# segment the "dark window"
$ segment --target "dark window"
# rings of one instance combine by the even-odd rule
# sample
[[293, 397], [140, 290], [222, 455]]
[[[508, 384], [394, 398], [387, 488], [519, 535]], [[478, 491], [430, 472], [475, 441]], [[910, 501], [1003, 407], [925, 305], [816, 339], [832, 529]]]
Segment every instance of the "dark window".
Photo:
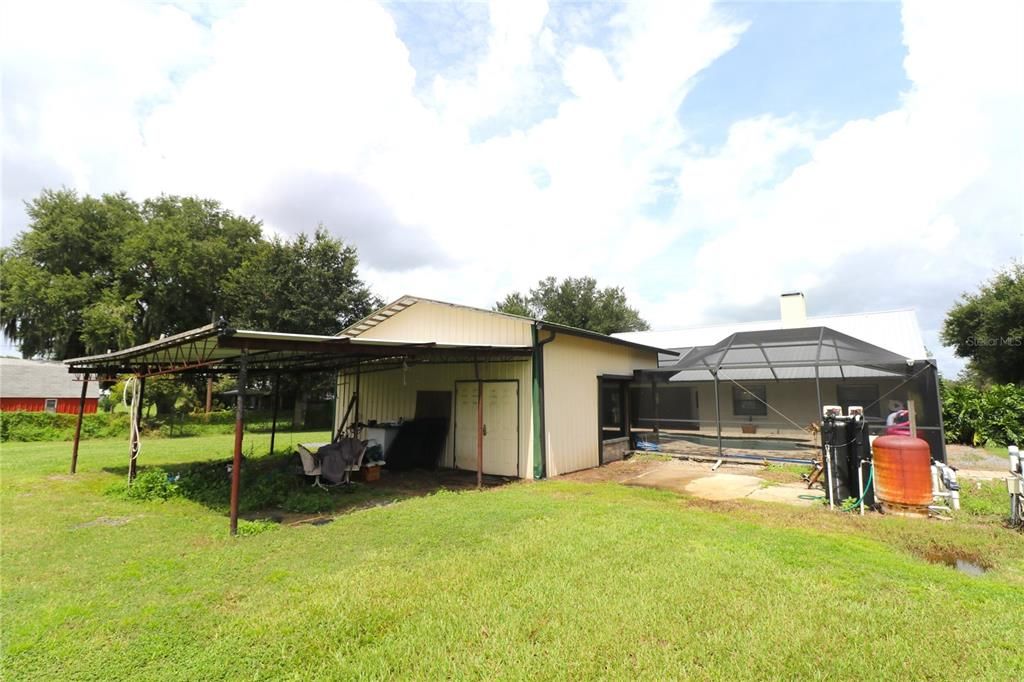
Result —
[[695, 429], [699, 427], [694, 420], [695, 416], [691, 396], [690, 387], [672, 386], [659, 387], [658, 396], [659, 415], [663, 428], [672, 429]]
[[699, 429], [696, 410], [694, 408], [694, 394], [690, 387], [660, 384], [657, 388], [657, 405], [655, 405], [654, 392], [649, 384], [630, 386], [630, 398], [631, 424], [636, 427], [670, 429]]
[[879, 389], [877, 384], [859, 384], [849, 385], [839, 384], [837, 388], [837, 401], [846, 414], [851, 405], [858, 406], [865, 408], [865, 416], [874, 417], [881, 417], [880, 405], [878, 403]]
[[733, 386], [733, 414], [736, 416], [767, 416], [766, 395], [766, 387], [763, 383], [762, 384], [748, 385], [743, 388], [737, 386]]
[[57, 409], [57, 399], [46, 399], [44, 407], [45, 412], [51, 413], [55, 413]]
[[601, 424], [604, 439], [626, 436], [625, 393], [625, 383], [617, 381], [607, 381], [601, 380]]

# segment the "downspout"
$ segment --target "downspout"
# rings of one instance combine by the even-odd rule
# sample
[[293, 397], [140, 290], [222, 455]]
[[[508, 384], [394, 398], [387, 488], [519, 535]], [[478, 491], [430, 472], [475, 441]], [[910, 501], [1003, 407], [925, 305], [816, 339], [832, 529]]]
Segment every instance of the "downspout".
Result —
[[543, 346], [555, 339], [556, 331], [549, 330], [550, 336], [543, 340], [539, 340], [539, 332], [542, 328], [541, 322], [535, 322], [531, 329], [533, 346], [532, 366], [533, 382], [532, 390], [533, 418], [534, 427], [533, 431], [534, 479], [546, 479], [547, 473], [546, 422], [545, 418], [544, 379]]

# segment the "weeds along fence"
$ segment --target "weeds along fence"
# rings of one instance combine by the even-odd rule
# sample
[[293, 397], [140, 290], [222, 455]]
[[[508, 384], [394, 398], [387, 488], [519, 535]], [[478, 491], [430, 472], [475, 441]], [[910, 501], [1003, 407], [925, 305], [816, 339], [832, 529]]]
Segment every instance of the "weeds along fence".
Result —
[[[39, 412], [2, 412], [0, 416], [0, 442], [66, 441], [73, 439], [77, 415]], [[233, 433], [236, 414], [232, 409], [208, 413], [180, 414], [164, 418], [148, 417], [143, 419], [142, 432], [144, 437], [182, 437]], [[82, 427], [82, 439], [91, 439], [128, 437], [129, 415], [125, 413], [96, 413], [84, 415]], [[246, 416], [246, 431], [251, 433], [270, 432], [272, 425], [272, 413], [268, 411], [247, 411]], [[330, 409], [308, 410], [305, 422], [299, 429], [331, 429]], [[282, 410], [278, 417], [277, 431], [282, 433], [292, 431], [291, 412]]]

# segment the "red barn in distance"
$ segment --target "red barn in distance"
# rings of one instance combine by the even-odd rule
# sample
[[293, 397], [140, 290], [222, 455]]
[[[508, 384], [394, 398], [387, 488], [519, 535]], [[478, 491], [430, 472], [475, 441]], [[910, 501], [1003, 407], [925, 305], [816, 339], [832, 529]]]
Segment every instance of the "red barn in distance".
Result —
[[[20, 411], [77, 414], [81, 395], [82, 383], [69, 374], [67, 366], [62, 363], [12, 358], [0, 358], [0, 412]], [[98, 407], [99, 389], [95, 382], [90, 382], [87, 389], [84, 413], [95, 413]]]

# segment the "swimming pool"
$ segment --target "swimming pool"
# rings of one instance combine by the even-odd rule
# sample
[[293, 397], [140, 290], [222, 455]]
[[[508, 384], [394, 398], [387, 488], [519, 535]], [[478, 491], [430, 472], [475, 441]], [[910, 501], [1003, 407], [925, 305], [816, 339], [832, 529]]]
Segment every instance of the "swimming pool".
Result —
[[[814, 446], [808, 443], [794, 440], [778, 439], [730, 438], [722, 437], [722, 448], [748, 450], [798, 451], [808, 453], [812, 451]], [[676, 441], [680, 440], [700, 445], [718, 448], [718, 440], [716, 436], [693, 435], [672, 435], [662, 434], [662, 438], [667, 441]]]

